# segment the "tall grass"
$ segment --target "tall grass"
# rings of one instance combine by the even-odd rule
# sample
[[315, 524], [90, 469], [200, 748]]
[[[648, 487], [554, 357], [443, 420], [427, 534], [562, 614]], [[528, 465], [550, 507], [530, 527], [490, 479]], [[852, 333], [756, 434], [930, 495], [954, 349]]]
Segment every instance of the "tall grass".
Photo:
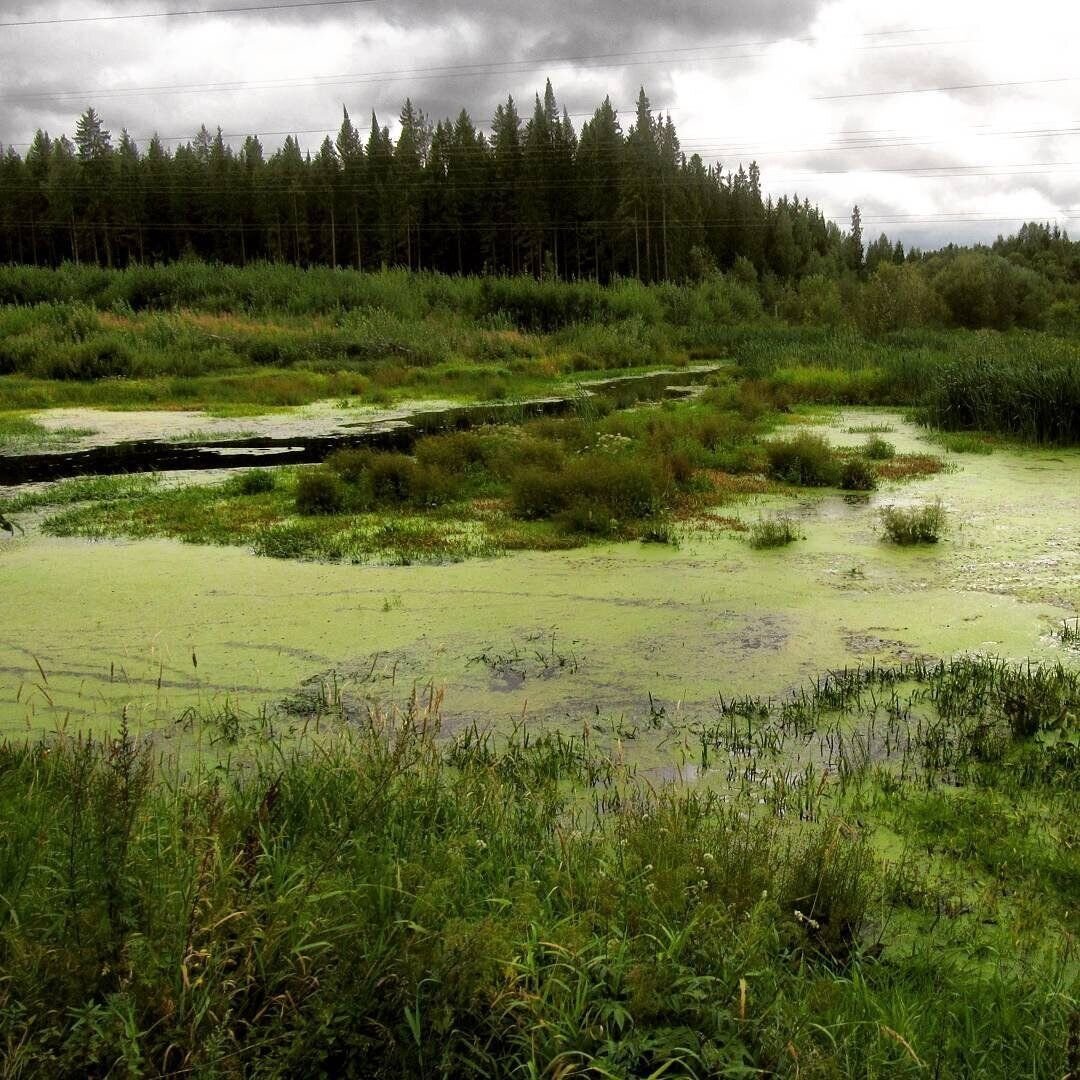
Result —
[[[1075, 960], [1056, 950], [1055, 912], [1067, 912], [1078, 880], [1075, 852], [1050, 841], [1031, 821], [1066, 830], [1075, 804], [1075, 748], [1044, 736], [1076, 729], [1067, 717], [1080, 699], [1076, 673], [966, 660], [831, 674], [785, 703], [719, 699], [716, 717], [660, 732], [688, 746], [699, 740], [701, 768], [723, 755], [743, 780], [731, 789], [656, 788], [610, 753], [599, 716], [573, 733], [550, 728], [498, 738], [466, 726], [452, 738], [439, 733], [437, 696], [391, 716], [371, 712], [344, 725], [337, 686], [252, 718], [233, 708], [180, 718], [175, 733], [198, 730], [214, 739], [219, 751], [169, 766], [125, 731], [102, 742], [60, 735], [42, 743], [0, 744], [0, 1038], [13, 1076], [370, 1076], [659, 1075], [890, 1076], [1062, 1077], [1072, 1065], [1069, 1030], [1078, 1006]], [[830, 783], [815, 766], [803, 783], [792, 772], [788, 746], [827, 745], [841, 767]], [[971, 920], [950, 897], [954, 880], [1013, 886], [1034, 908], [1012, 908], [1002, 889], [970, 889]], [[882, 862], [872, 852], [873, 821], [912, 838], [909, 852]], [[930, 846], [935, 861], [923, 867], [913, 856]]]

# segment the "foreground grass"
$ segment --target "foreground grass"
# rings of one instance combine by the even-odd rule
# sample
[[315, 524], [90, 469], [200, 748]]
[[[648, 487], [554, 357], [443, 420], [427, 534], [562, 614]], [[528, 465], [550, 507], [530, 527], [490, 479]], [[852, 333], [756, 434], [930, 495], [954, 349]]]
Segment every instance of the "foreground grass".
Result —
[[[986, 660], [951, 664], [833, 675], [790, 702], [721, 701], [719, 718], [670, 730], [657, 718], [651, 734], [698, 738], [703, 787], [658, 789], [620, 763], [618, 726], [593, 718], [576, 733], [527, 730], [499, 739], [468, 729], [440, 737], [437, 698], [394, 715], [346, 718], [332, 694], [291, 702], [278, 715], [184, 715], [176, 730], [198, 730], [217, 750], [175, 768], [124, 733], [100, 743], [62, 735], [38, 744], [0, 745], [0, 1028], [9, 1076], [503, 1076], [1062, 1077], [1077, 1067], [1078, 960], [1075, 954], [1080, 676], [1064, 669], [1014, 669]], [[835, 764], [791, 775], [798, 747], [828, 742]]]

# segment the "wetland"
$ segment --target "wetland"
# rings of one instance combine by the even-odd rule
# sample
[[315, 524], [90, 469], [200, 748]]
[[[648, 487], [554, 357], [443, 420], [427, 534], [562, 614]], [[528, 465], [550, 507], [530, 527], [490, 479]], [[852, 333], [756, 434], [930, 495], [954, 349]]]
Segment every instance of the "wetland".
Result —
[[[1080, 648], [1080, 440], [1076, 436], [1077, 351], [1064, 336], [936, 330], [890, 337], [806, 327], [584, 321], [546, 332], [441, 306], [418, 315], [417, 298], [473, 285], [388, 273], [340, 279], [390, 305], [379, 314], [216, 311], [139, 312], [82, 298], [0, 309], [9, 351], [25, 368], [0, 378], [0, 652], [0, 1027], [11, 1075], [159, 1075], [1034, 1076], [1080, 1075]], [[624, 283], [602, 292], [605, 305], [674, 304], [672, 292]], [[125, 355], [130, 371], [69, 379], [65, 365], [88, 355]], [[551, 297], [585, 286], [512, 284]], [[681, 286], [691, 306], [718, 285]]]

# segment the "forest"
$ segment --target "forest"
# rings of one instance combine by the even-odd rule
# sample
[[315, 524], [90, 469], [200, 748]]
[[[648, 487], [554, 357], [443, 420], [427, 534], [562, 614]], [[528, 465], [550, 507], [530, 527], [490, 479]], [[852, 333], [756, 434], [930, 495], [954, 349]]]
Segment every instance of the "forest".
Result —
[[[39, 130], [23, 155], [10, 145], [0, 156], [0, 262], [52, 267], [67, 261], [113, 268], [194, 258], [233, 266], [265, 261], [366, 270], [390, 267], [469, 275], [513, 275], [607, 282], [628, 276], [648, 283], [695, 281], [721, 270], [759, 288], [767, 308], [796, 306], [796, 322], [835, 322], [839, 292], [848, 300], [854, 283], [885, 269], [880, 288], [906, 307], [904, 322], [999, 328], [1079, 322], [1080, 247], [1058, 228], [1031, 222], [1015, 236], [972, 251], [951, 245], [929, 256], [882, 236], [864, 243], [860, 211], [854, 206], [849, 229], [842, 230], [806, 198], [766, 196], [757, 163], [729, 168], [683, 154], [671, 115], [654, 115], [644, 87], [626, 131], [608, 97], [578, 131], [548, 82], [526, 121], [511, 96], [496, 109], [488, 134], [465, 111], [435, 123], [408, 99], [400, 111], [397, 140], [373, 113], [366, 139], [345, 109], [339, 132], [311, 156], [292, 135], [270, 155], [252, 134], [236, 150], [220, 129], [201, 131], [172, 149], [156, 134], [143, 150], [126, 130], [116, 140], [92, 106], [77, 121], [73, 139]], [[896, 276], [894, 265], [922, 268], [922, 279]]]

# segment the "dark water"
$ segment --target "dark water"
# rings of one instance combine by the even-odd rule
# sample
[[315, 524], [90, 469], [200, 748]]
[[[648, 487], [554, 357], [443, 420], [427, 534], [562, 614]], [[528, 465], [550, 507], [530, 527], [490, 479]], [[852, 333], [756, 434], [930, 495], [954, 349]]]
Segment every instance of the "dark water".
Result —
[[[497, 423], [514, 423], [537, 417], [567, 415], [579, 407], [579, 399], [566, 397], [517, 402], [472, 405], [416, 413], [402, 420], [358, 424], [354, 430], [301, 437], [278, 438], [262, 436], [194, 444], [154, 440], [130, 441], [69, 452], [47, 452], [0, 456], [0, 486], [51, 481], [80, 476], [166, 471], [190, 471], [245, 467], [319, 463], [335, 451], [346, 448], [408, 451], [425, 435]], [[685, 395], [704, 380], [712, 369], [611, 379], [590, 385], [590, 395], [611, 400], [631, 391], [636, 400], [652, 397]]]

